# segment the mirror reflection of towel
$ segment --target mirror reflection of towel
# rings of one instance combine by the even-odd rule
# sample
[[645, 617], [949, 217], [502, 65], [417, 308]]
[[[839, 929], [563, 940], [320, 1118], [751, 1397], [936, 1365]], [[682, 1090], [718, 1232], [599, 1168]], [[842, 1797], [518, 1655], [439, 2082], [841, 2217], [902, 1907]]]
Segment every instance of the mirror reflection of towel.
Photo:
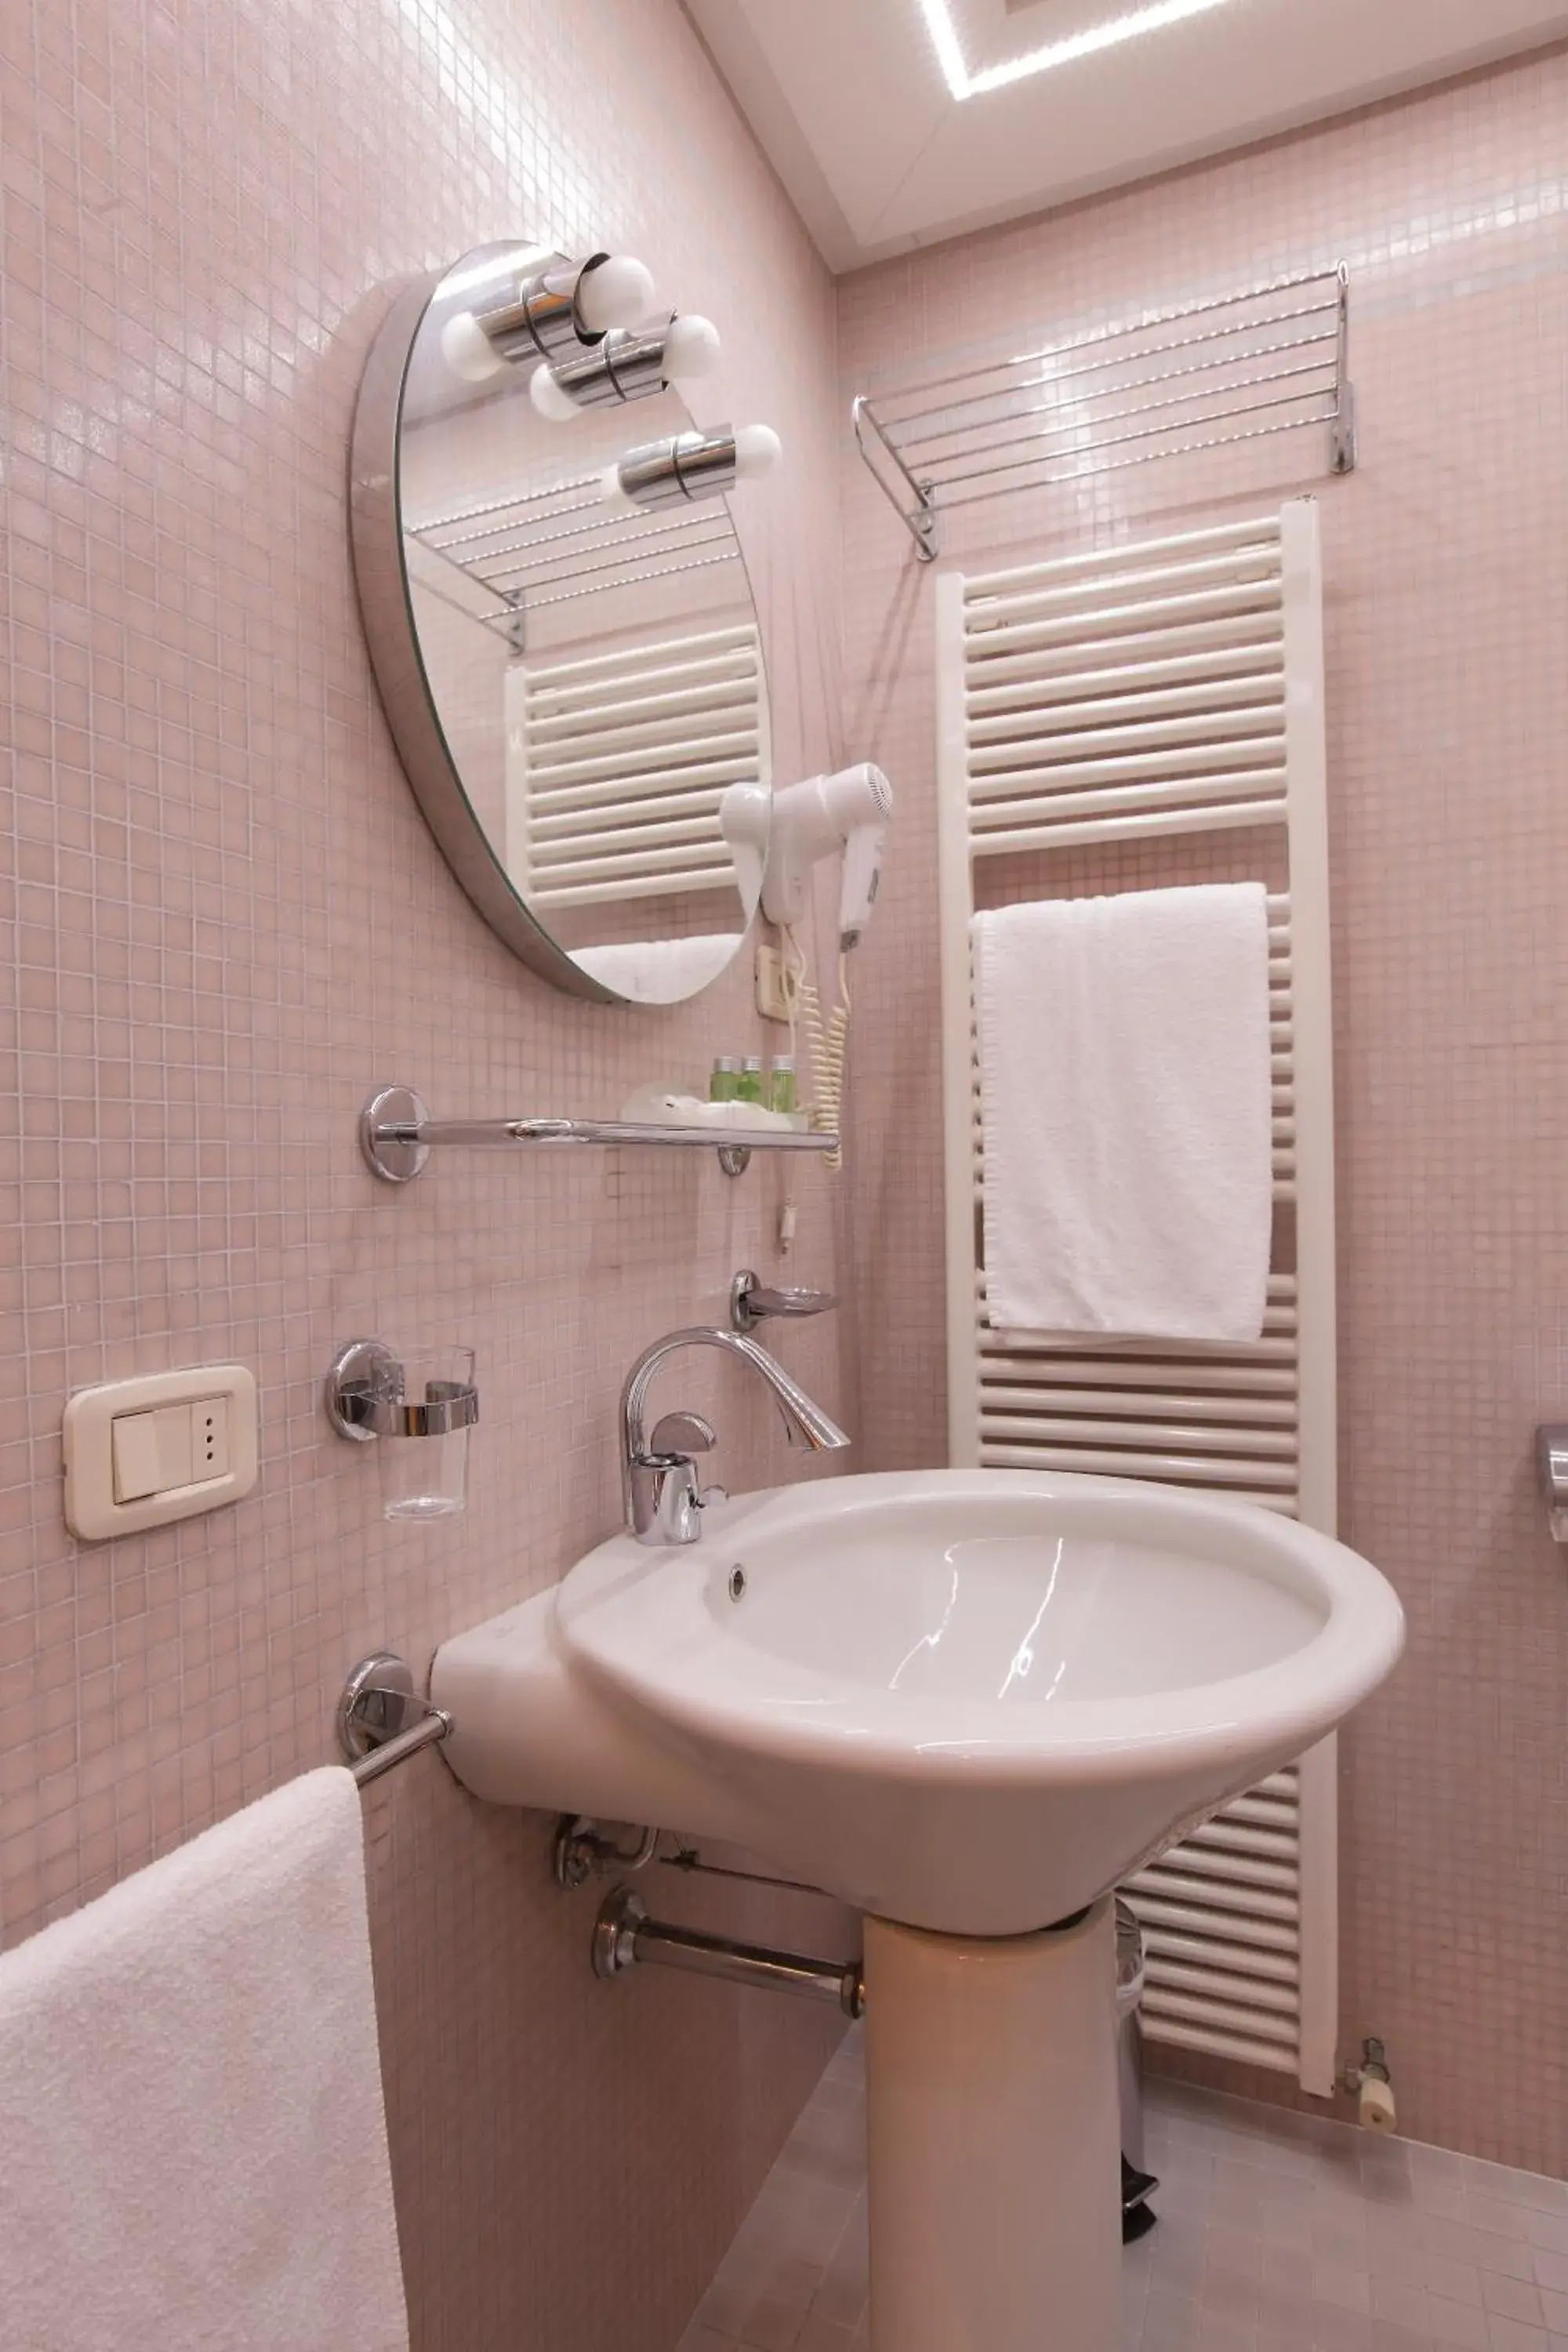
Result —
[[568, 950], [577, 965], [602, 984], [634, 1001], [655, 1003], [679, 1003], [721, 976], [742, 941], [740, 932], [657, 940], [616, 943]]

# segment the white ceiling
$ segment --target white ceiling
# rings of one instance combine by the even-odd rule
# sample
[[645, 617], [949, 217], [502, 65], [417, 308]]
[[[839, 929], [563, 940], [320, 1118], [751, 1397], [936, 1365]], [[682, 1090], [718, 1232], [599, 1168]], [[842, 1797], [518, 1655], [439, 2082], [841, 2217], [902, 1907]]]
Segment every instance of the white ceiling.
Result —
[[[1568, 35], [1568, 8], [1533, 0], [683, 0], [829, 263], [839, 271], [973, 227], [1042, 209]], [[994, 87], [994, 71], [1137, 12], [1156, 19], [1152, 28]], [[964, 74], [983, 86], [960, 100], [949, 79]], [[930, 19], [948, 29], [945, 73]]]

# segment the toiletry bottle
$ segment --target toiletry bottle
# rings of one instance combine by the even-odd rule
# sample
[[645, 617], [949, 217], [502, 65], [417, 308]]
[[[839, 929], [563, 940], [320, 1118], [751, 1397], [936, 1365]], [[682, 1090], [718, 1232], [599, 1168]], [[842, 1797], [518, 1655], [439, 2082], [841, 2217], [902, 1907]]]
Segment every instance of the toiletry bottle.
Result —
[[773, 1060], [768, 1092], [768, 1107], [776, 1113], [792, 1114], [797, 1109], [797, 1085], [795, 1058], [790, 1055], [775, 1055]]
[[737, 1060], [729, 1056], [718, 1056], [714, 1061], [709, 1085], [709, 1099], [713, 1102], [731, 1101], [737, 1097], [740, 1074]]
[[753, 1055], [742, 1059], [735, 1093], [735, 1099], [761, 1105], [763, 1093], [761, 1057]]

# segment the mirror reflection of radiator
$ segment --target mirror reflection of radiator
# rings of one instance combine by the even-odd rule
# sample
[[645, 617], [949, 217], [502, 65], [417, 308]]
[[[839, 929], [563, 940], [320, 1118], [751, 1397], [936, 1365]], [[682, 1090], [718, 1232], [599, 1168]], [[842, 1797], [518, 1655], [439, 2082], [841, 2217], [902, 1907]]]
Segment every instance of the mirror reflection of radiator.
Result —
[[[1316, 503], [1301, 499], [1263, 518], [973, 578], [951, 573], [937, 581], [939, 784], [951, 1461], [1146, 1478], [1235, 1496], [1336, 1531], [1333, 1123], [1320, 536]], [[1268, 890], [1274, 1091], [1275, 1241], [1265, 1332], [1258, 1345], [1015, 1341], [986, 1319], [980, 1216], [984, 1184], [969, 940], [974, 907], [1184, 882], [1264, 879]], [[1142, 2024], [1150, 2039], [1289, 2074], [1320, 2096], [1334, 2084], [1338, 1968], [1336, 1775], [1332, 1738], [1168, 1850], [1125, 1890], [1142, 1920], [1149, 1962]]]
[[583, 658], [518, 661], [507, 672], [507, 865], [517, 888], [540, 909], [595, 906], [735, 888], [735, 860], [720, 824], [720, 804], [728, 785], [770, 781], [766, 686], [757, 630], [744, 624], [620, 646]]

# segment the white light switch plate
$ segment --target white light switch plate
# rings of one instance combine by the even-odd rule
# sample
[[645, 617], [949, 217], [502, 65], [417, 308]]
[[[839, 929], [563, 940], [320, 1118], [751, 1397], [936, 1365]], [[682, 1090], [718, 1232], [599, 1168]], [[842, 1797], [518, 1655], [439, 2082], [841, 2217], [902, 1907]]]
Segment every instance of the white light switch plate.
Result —
[[257, 1383], [247, 1367], [227, 1363], [136, 1378], [78, 1391], [68, 1402], [64, 1420], [65, 1515], [73, 1534], [99, 1541], [195, 1516], [237, 1501], [255, 1485], [258, 1473]]

